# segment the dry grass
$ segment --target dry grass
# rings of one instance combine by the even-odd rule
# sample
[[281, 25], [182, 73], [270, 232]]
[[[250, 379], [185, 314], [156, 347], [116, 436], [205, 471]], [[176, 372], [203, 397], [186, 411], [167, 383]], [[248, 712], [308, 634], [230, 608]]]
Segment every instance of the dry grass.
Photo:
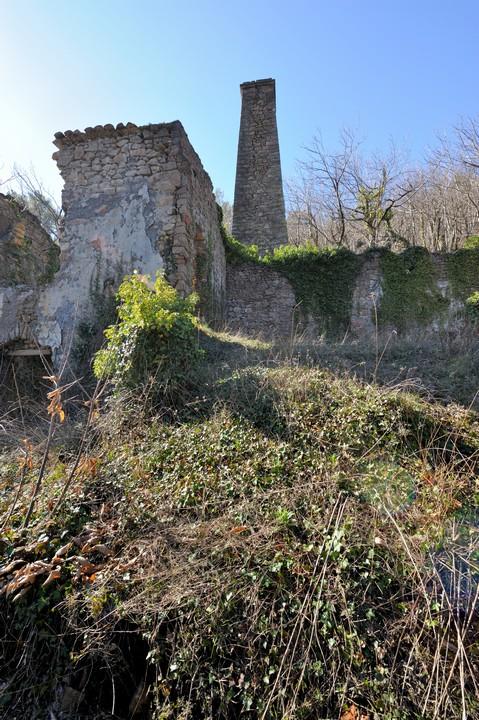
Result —
[[3, 562], [19, 561], [0, 580], [4, 590], [0, 604], [3, 664], [1, 712], [10, 717], [73, 717], [236, 718], [360, 718], [394, 720], [418, 718], [472, 718], [478, 716], [477, 516], [476, 511], [479, 428], [476, 414], [459, 407], [433, 404], [407, 392], [396, 382], [383, 387], [342, 374], [316, 369], [311, 347], [307, 358], [297, 346], [288, 361], [275, 349], [209, 334], [209, 366], [196, 395], [189, 392], [176, 407], [145, 413], [145, 398], [125, 396], [105, 404], [98, 417], [75, 414], [74, 440], [65, 445], [63, 424], [57, 422], [30, 527], [21, 529], [45, 450], [45, 436], [30, 444], [23, 466], [8, 442], [3, 457], [0, 502], [4, 515]]

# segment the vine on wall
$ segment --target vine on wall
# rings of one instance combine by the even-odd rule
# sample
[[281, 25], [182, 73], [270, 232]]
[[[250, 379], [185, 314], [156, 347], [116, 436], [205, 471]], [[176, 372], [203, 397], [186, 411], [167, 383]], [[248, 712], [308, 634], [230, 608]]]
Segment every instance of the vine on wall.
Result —
[[223, 238], [225, 245], [227, 263], [234, 266], [251, 263], [270, 267], [285, 276], [291, 284], [295, 293], [300, 312], [305, 319], [312, 318], [322, 332], [329, 336], [338, 336], [346, 331], [350, 323], [353, 293], [357, 276], [362, 266], [363, 257], [343, 248], [333, 248], [319, 249], [313, 245], [299, 246], [282, 246], [275, 249], [273, 253], [260, 257], [257, 246], [248, 246], [241, 243], [226, 233], [223, 227]]
[[[342, 335], [350, 325], [353, 295], [358, 275], [369, 253], [357, 254], [343, 248], [332, 248], [320, 249], [312, 245], [300, 246], [282, 246], [260, 258], [257, 246], [244, 245], [229, 235], [223, 227], [222, 231], [228, 265], [234, 266], [249, 263], [270, 267], [284, 275], [292, 285], [299, 306], [305, 318], [311, 318], [326, 335], [332, 337]], [[438, 273], [432, 256], [427, 249], [418, 246], [409, 248], [399, 254], [386, 249], [374, 252], [380, 252], [382, 295], [378, 312], [379, 326], [393, 326], [400, 332], [414, 325], [426, 326], [446, 316], [449, 308], [451, 296], [465, 305], [474, 292], [479, 291], [479, 247], [476, 243], [445, 257], [449, 286], [449, 297], [442, 294], [438, 284]]]
[[416, 324], [427, 325], [447, 312], [449, 301], [440, 291], [437, 284], [437, 274], [431, 254], [423, 247], [412, 247], [399, 254], [388, 250], [381, 253], [382, 289], [383, 293], [378, 311], [378, 319], [380, 326], [393, 326], [399, 330], [404, 330], [409, 326]]
[[479, 291], [479, 245], [476, 243], [467, 248], [461, 249], [447, 256], [447, 265], [448, 277], [453, 297], [465, 303], [470, 295], [475, 291]]

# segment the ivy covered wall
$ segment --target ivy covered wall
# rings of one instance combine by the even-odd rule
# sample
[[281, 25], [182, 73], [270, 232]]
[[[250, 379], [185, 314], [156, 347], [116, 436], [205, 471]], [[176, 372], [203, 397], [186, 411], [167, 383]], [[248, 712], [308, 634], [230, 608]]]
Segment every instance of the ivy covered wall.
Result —
[[227, 262], [227, 323], [230, 329], [265, 337], [283, 336], [301, 333], [337, 339], [349, 332], [355, 335], [369, 334], [377, 330], [396, 330], [399, 334], [414, 329], [437, 330], [443, 327], [460, 326], [474, 315], [470, 313], [471, 299], [479, 290], [479, 248], [464, 249], [449, 255], [435, 255], [420, 247], [412, 247], [400, 254], [384, 249], [355, 254], [344, 249], [319, 250], [311, 246], [302, 247], [284, 246], [261, 258], [254, 246], [244, 246], [225, 235]]

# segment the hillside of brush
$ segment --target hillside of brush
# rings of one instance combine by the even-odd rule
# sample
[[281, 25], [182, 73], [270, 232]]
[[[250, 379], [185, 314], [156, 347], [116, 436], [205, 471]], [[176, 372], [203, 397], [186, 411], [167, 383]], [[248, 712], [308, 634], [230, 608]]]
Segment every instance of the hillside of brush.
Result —
[[267, 346], [203, 330], [197, 334], [204, 353], [195, 377], [172, 402], [150, 403], [147, 387], [113, 393], [78, 382], [66, 389], [59, 378], [42, 379], [37, 389], [35, 408], [4, 412], [2, 423], [4, 441], [0, 465], [0, 718], [154, 718], [158, 720], [204, 718], [394, 720], [479, 717], [478, 516], [479, 418], [468, 406], [450, 402], [444, 392], [440, 403], [411, 386], [381, 378], [381, 367], [355, 374], [343, 351], [321, 350], [313, 360], [298, 354], [276, 354]]

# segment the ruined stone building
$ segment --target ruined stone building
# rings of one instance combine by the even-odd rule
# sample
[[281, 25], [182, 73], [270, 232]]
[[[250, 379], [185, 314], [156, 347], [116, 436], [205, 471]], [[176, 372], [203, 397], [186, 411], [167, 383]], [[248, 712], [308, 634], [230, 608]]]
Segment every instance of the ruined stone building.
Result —
[[36, 345], [33, 328], [36, 321], [38, 296], [45, 286], [52, 281], [59, 265], [60, 250], [40, 224], [37, 218], [28, 211], [20, 202], [9, 196], [0, 194], [0, 347], [8, 345], [26, 353], [35, 351]]
[[[60, 269], [49, 284], [32, 283], [30, 278], [12, 288], [0, 287], [0, 343], [21, 341], [32, 347], [49, 349], [57, 362], [72, 347], [77, 326], [87, 318], [102, 324], [95, 301], [99, 294], [113, 293], [123, 275], [136, 271], [154, 276], [162, 270], [170, 282], [183, 296], [197, 290], [200, 297], [200, 311], [211, 323], [218, 323], [222, 316], [225, 292], [225, 256], [212, 184], [179, 121], [139, 127], [133, 124], [99, 126], [81, 131], [57, 133], [54, 142], [58, 149], [54, 155], [65, 183], [62, 195], [62, 205], [65, 212], [64, 230], [61, 239]], [[36, 242], [30, 233], [28, 242]]]
[[[288, 275], [262, 263], [227, 264], [212, 183], [179, 121], [138, 127], [132, 123], [100, 126], [56, 134], [54, 156], [65, 184], [62, 195], [64, 226], [59, 249], [33, 216], [12, 199], [0, 194], [0, 349], [9, 354], [51, 354], [55, 365], [70, 354], [82, 322], [105, 327], [101, 298], [112, 297], [123, 275], [136, 271], [154, 276], [159, 270], [183, 296], [195, 290], [200, 296], [200, 315], [211, 324], [262, 337], [292, 337], [298, 330], [317, 338], [335, 315], [332, 290], [343, 281], [327, 274], [312, 281], [329, 285], [319, 290], [327, 305], [304, 304], [300, 277], [295, 286]], [[242, 243], [258, 245], [262, 255], [287, 242], [276, 114], [275, 81], [270, 79], [241, 84], [242, 105], [234, 205], [233, 233]], [[351, 298], [346, 330], [357, 335], [375, 332], [374, 317], [381, 305], [385, 285], [379, 256], [364, 255], [341, 291], [343, 306], [345, 295]], [[445, 321], [453, 322], [464, 306], [466, 294], [458, 294], [450, 280], [444, 259], [433, 257], [430, 274], [433, 286], [426, 291], [438, 307], [437, 318], [429, 313], [428, 324], [435, 328]]]

